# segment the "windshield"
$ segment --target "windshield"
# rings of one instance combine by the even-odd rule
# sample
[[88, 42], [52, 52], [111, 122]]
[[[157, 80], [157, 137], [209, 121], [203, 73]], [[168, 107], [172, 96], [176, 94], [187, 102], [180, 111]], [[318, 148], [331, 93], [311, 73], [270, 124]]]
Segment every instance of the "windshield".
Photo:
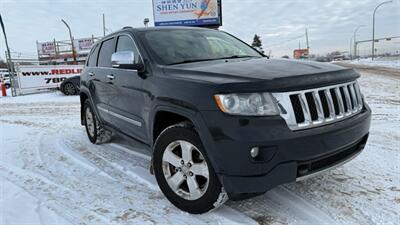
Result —
[[262, 57], [262, 55], [247, 45], [226, 33], [214, 30], [202, 30], [178, 29], [176, 30], [166, 30], [146, 31], [142, 36], [143, 41], [146, 43], [152, 54], [155, 57], [159, 64], [168, 65], [201, 61], [232, 58], [251, 57]]

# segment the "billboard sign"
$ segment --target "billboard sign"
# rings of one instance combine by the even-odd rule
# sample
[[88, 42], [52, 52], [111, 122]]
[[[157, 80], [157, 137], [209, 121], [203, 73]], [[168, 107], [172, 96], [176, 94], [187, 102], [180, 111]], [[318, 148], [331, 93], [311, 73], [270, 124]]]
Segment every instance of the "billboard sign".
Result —
[[35, 65], [23, 66], [19, 65], [16, 69], [17, 69], [17, 75], [19, 86], [21, 90], [26, 89], [40, 89], [55, 88], [59, 87], [62, 81], [70, 77], [80, 75], [84, 65], [65, 65], [59, 66], [51, 65], [41, 66]]
[[296, 49], [295, 51], [294, 49], [294, 53], [293, 57], [296, 59], [305, 58], [307, 58], [309, 54], [309, 49]]
[[43, 42], [41, 43], [37, 43], [37, 49], [39, 54], [46, 55], [54, 55], [56, 51], [55, 43], [53, 42]]
[[155, 26], [222, 26], [221, 5], [221, 0], [153, 0], [153, 8], [154, 20]]
[[75, 39], [74, 42], [75, 51], [78, 53], [84, 52], [88, 52], [90, 51], [92, 46], [94, 43], [95, 42], [93, 38], [84, 38], [80, 39]]

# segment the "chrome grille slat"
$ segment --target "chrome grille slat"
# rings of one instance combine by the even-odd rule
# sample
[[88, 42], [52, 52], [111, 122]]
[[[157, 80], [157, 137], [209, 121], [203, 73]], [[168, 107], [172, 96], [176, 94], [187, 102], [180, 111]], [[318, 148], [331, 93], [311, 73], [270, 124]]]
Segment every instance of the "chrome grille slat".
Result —
[[316, 101], [316, 105], [318, 116], [318, 120], [316, 121], [313, 122], [315, 123], [319, 123], [323, 122], [325, 118], [324, 116], [321, 100], [319, 95], [317, 91], [313, 91], [312, 93], [315, 103]]
[[363, 104], [362, 97], [359, 87], [358, 83], [354, 83], [354, 87], [356, 92], [358, 103], [358, 110], [362, 109]]
[[303, 125], [302, 123], [302, 126], [306, 126], [310, 124], [312, 120], [311, 119], [310, 111], [305, 94], [306, 93], [302, 93], [297, 96], [301, 99], [300, 100], [301, 106], [303, 110], [305, 120]]
[[343, 99], [342, 100], [342, 95], [341, 95], [339, 87], [336, 87], [335, 90], [336, 98], [338, 99], [339, 111], [340, 112], [339, 115], [337, 115], [338, 118], [342, 118], [343, 117], [345, 113]]
[[363, 107], [363, 102], [361, 93], [357, 82], [353, 80], [353, 82], [312, 89], [289, 92], [284, 92], [272, 93], [272, 94], [279, 104], [281, 115], [285, 120], [291, 130], [298, 130], [321, 126], [345, 119], [360, 112]]
[[358, 103], [354, 88], [353, 84], [352, 84], [348, 85], [348, 86], [350, 90], [350, 94], [352, 99], [353, 105], [354, 103], [353, 108], [353, 112], [356, 112], [358, 109]]
[[352, 113], [352, 106], [350, 97], [349, 92], [347, 88], [347, 86], [342, 86], [344, 87], [340, 87], [343, 89], [345, 97], [346, 104], [347, 106], [347, 110], [346, 114], [349, 115]]
[[335, 118], [335, 114], [334, 105], [331, 94], [329, 90], [330, 89], [325, 89], [324, 92], [327, 99], [329, 111], [329, 117], [325, 120], [329, 121], [333, 120]]

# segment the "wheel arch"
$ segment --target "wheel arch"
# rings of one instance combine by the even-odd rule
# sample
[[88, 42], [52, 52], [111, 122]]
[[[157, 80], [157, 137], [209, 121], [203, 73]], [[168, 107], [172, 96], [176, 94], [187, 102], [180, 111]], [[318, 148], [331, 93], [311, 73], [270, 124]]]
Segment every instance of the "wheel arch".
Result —
[[152, 144], [153, 146], [157, 138], [162, 131], [168, 127], [175, 124], [183, 122], [187, 122], [191, 123], [195, 127], [196, 127], [196, 123], [194, 119], [193, 118], [194, 112], [192, 112], [185, 110], [180, 110], [175, 108], [169, 107], [158, 107], [156, 111], [154, 113], [152, 117], [152, 121], [150, 124], [150, 135]]

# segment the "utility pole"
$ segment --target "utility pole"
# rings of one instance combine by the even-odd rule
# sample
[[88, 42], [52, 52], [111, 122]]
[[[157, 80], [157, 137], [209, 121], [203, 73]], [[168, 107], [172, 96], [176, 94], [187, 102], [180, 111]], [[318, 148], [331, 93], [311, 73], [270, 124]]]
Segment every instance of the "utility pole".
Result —
[[306, 39], [307, 49], [309, 49], [309, 44], [308, 33], [308, 29], [307, 28], [305, 29]]
[[61, 21], [65, 24], [69, 31], [70, 41], [71, 39], [72, 55], [73, 55], [74, 63], [77, 64], [76, 54], [75, 52], [74, 41], [70, 27], [65, 21], [66, 20], [61, 19]]
[[309, 50], [309, 46], [308, 31], [306, 27], [305, 31], [306, 39], [307, 52], [308, 52], [307, 54], [307, 58], [311, 58], [308, 56], [310, 55]]
[[392, 3], [393, 1], [391, 0], [390, 1], [386, 1], [381, 3], [375, 7], [373, 14], [373, 20], [372, 41], [372, 60], [374, 60], [375, 50], [375, 16], [377, 9], [381, 6], [385, 4]]
[[349, 58], [352, 59], [353, 59], [352, 52], [353, 37], [353, 35], [350, 40], [349, 54]]
[[2, 18], [1, 13], [0, 15], [0, 24], [2, 28], [5, 41], [7, 52], [8, 60], [7, 60], [9, 65], [8, 65], [10, 73], [10, 82], [12, 95], [13, 97], [16, 96], [16, 93], [14, 85], [14, 77], [15, 73], [14, 69], [14, 65], [13, 65], [10, 51], [7, 38], [4, 24]]
[[102, 16], [103, 22], [103, 36], [107, 35], [106, 34], [105, 21], [105, 15], [103, 12]]
[[354, 46], [354, 53], [353, 51], [354, 57], [356, 60], [357, 58], [357, 44], [356, 39], [357, 31], [362, 27], [364, 27], [364, 25], [360, 25], [354, 30], [353, 39], [354, 43], [353, 48]]

